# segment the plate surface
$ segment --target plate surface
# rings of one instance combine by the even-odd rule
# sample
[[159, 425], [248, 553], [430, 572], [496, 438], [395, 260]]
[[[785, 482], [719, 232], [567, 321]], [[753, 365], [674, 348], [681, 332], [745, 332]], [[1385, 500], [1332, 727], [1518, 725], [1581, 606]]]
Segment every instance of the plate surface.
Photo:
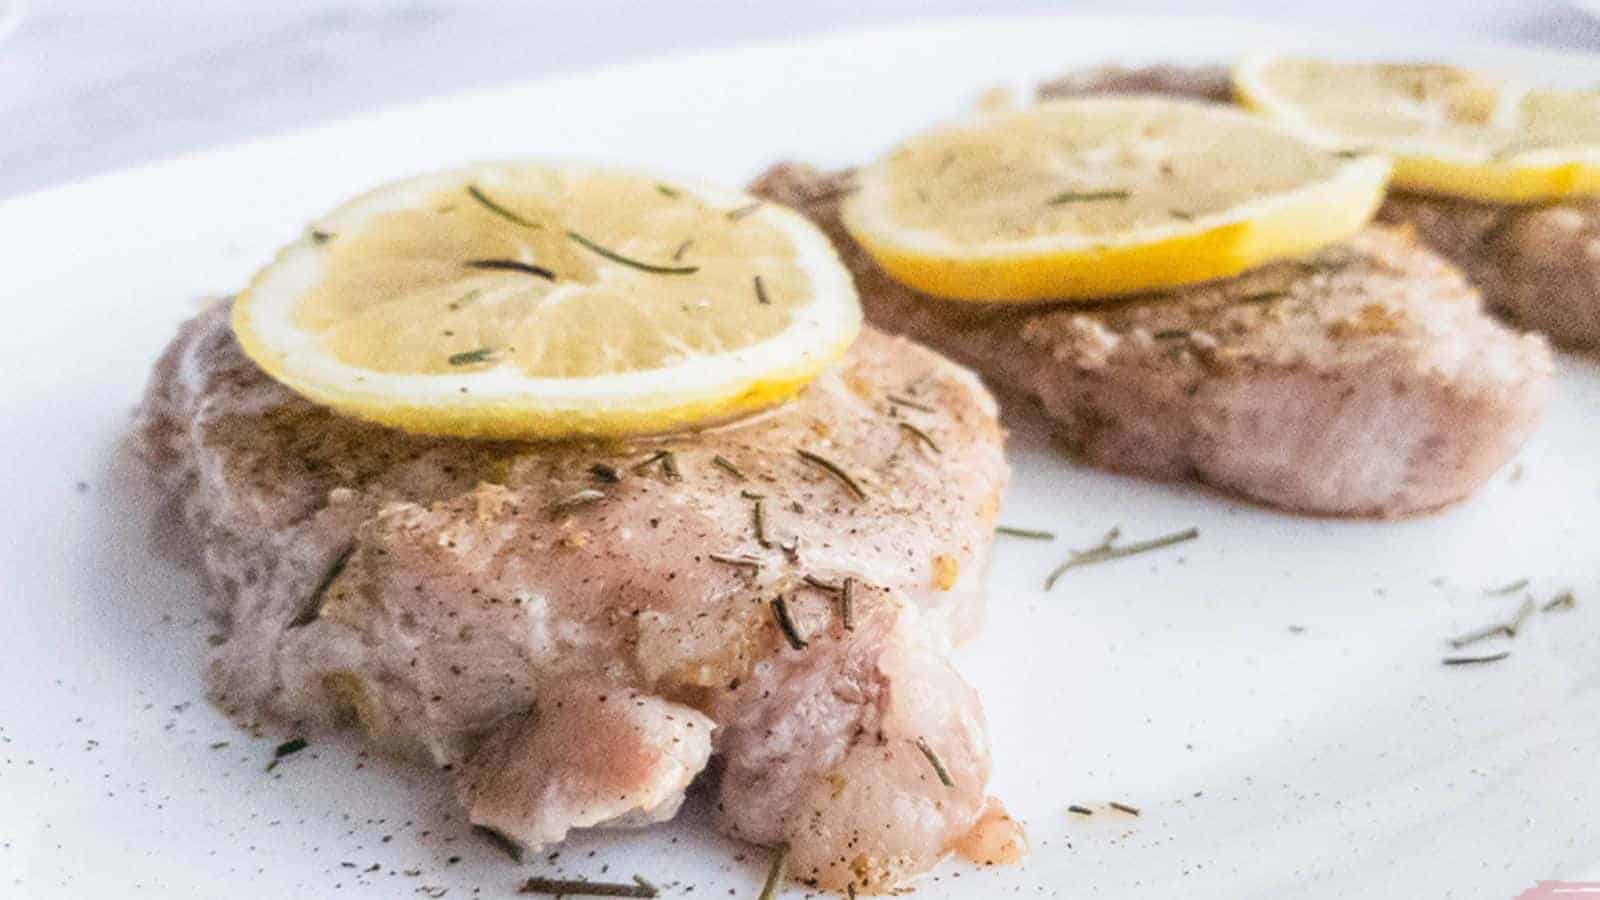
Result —
[[[872, 155], [899, 136], [965, 109], [984, 88], [1098, 61], [1217, 60], [1262, 45], [1361, 55], [1441, 56], [1577, 83], [1600, 82], [1600, 61], [1548, 53], [1419, 45], [1419, 34], [1303, 35], [1232, 22], [1055, 17], [964, 21], [656, 62], [439, 100], [285, 137], [208, 152], [14, 199], [0, 207], [0, 247], [9, 323], [0, 333], [3, 489], [0, 685], [0, 894], [8, 897], [245, 896], [506, 896], [529, 874], [649, 876], [673, 896], [755, 896], [766, 855], [710, 835], [703, 809], [643, 833], [580, 835], [553, 858], [516, 867], [471, 837], [433, 776], [358, 755], [354, 742], [321, 740], [268, 775], [262, 768], [285, 730], [239, 733], [203, 701], [199, 670], [206, 635], [195, 578], [181, 567], [142, 472], [121, 446], [149, 364], [199, 297], [232, 291], [304, 222], [349, 195], [389, 178], [481, 158], [545, 155], [605, 158], [738, 183], [780, 157], [840, 165]], [[1600, 553], [1600, 470], [1592, 463], [1600, 403], [1600, 363], [1567, 354], [1549, 420], [1516, 462], [1467, 504], [1433, 517], [1385, 524], [1281, 516], [1191, 488], [1154, 485], [1071, 466], [1022, 407], [1009, 410], [1015, 476], [1002, 521], [1056, 530], [1054, 543], [1001, 539], [990, 580], [991, 626], [959, 659], [986, 699], [997, 763], [993, 789], [1029, 827], [1036, 849], [1024, 867], [983, 872], [951, 861], [922, 883], [917, 896], [1510, 897], [1541, 879], [1600, 878]], [[1577, 609], [1538, 615], [1499, 664], [1443, 667], [1444, 638], [1508, 616], [1523, 595], [1489, 596], [1486, 589], [1526, 577], [1537, 600], [1576, 589]], [[1093, 545], [1113, 524], [1135, 539], [1198, 525], [1202, 538], [1177, 550], [1074, 571], [1046, 595], [1040, 581], [1069, 548]], [[1138, 805], [1142, 816], [1069, 816], [1069, 803]]]

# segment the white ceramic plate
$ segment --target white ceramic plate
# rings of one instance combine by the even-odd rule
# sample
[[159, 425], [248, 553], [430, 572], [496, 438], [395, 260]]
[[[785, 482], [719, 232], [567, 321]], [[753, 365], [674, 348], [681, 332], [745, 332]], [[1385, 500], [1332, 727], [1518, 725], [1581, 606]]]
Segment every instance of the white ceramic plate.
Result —
[[[1410, 34], [1303, 35], [1227, 22], [1053, 17], [966, 21], [655, 62], [440, 100], [286, 137], [212, 151], [11, 200], [0, 207], [0, 271], [7, 321], [0, 333], [0, 458], [5, 461], [0, 547], [0, 897], [402, 897], [426, 887], [453, 897], [504, 896], [527, 874], [649, 876], [674, 895], [754, 897], [766, 857], [709, 834], [703, 811], [643, 833], [584, 835], [567, 843], [558, 859], [517, 867], [471, 838], [432, 776], [357, 755], [353, 743], [322, 739], [268, 776], [262, 768], [283, 730], [240, 734], [203, 701], [198, 669], [205, 638], [195, 579], [172, 560], [141, 471], [119, 448], [150, 362], [200, 296], [230, 291], [309, 218], [380, 180], [479, 158], [539, 154], [625, 160], [736, 183], [783, 156], [836, 165], [866, 158], [898, 136], [964, 109], [985, 86], [1105, 60], [1216, 59], [1264, 44], [1344, 53], [1446, 56], [1576, 82], [1600, 82], [1600, 62], [1542, 52], [1436, 47]], [[1540, 879], [1600, 877], [1600, 553], [1600, 469], [1594, 465], [1600, 365], [1567, 355], [1549, 419], [1516, 463], [1467, 504], [1435, 517], [1392, 523], [1322, 521], [1274, 514], [1191, 488], [1153, 485], [1074, 467], [1052, 451], [1024, 409], [1012, 414], [1014, 479], [1003, 520], [1060, 532], [1054, 544], [1001, 540], [991, 578], [991, 626], [960, 658], [988, 705], [996, 764], [993, 788], [1028, 825], [1036, 850], [1024, 867], [980, 872], [952, 861], [922, 883], [918, 896], [1509, 897]], [[1522, 598], [1484, 592], [1526, 576], [1537, 599], [1575, 588], [1578, 609], [1538, 616], [1496, 665], [1443, 667], [1444, 638], [1509, 614]], [[1039, 582], [1068, 548], [1091, 545], [1113, 524], [1135, 539], [1197, 524], [1202, 538], [1175, 551], [1075, 571], [1047, 596]], [[1069, 816], [1067, 805], [1116, 800], [1142, 807], [1141, 817]]]

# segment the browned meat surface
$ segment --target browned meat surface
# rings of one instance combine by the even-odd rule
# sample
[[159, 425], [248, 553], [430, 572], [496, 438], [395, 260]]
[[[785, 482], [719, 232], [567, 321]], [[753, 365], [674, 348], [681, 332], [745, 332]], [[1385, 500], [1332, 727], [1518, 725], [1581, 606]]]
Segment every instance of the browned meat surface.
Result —
[[[1518, 326], [1542, 332], [1558, 344], [1583, 348], [1600, 347], [1600, 201], [1575, 201], [1551, 204], [1507, 205], [1394, 191], [1380, 211], [1380, 221], [1411, 226], [1423, 241], [1462, 269], [1482, 293], [1490, 308]], [[1157, 66], [1131, 69], [1108, 66], [1072, 73], [1040, 86], [1038, 93], [1043, 98], [1099, 93], [1160, 93], [1231, 103], [1229, 76], [1222, 66]]]
[[1191, 478], [1255, 500], [1292, 510], [1334, 515], [1391, 516], [1435, 509], [1472, 493], [1521, 446], [1541, 417], [1550, 387], [1551, 355], [1541, 338], [1517, 335], [1483, 314], [1478, 296], [1452, 267], [1402, 233], [1376, 226], [1312, 259], [1266, 266], [1234, 278], [1165, 293], [1090, 305], [986, 306], [938, 301], [894, 282], [849, 238], [837, 215], [849, 174], [827, 174], [802, 165], [780, 165], [757, 181], [755, 193], [802, 210], [829, 233], [855, 274], [868, 318], [875, 326], [918, 338], [979, 369], [993, 384], [1034, 396], [1085, 460], [1097, 466], [1164, 479]]
[[[868, 329], [849, 354], [786, 407], [714, 431], [628, 446], [489, 443], [413, 436], [337, 416], [280, 387], [240, 354], [222, 303], [186, 325], [156, 367], [142, 412], [141, 441], [160, 479], [175, 495], [200, 546], [224, 637], [211, 670], [218, 702], [245, 719], [263, 714], [316, 726], [358, 720], [378, 745], [452, 770], [472, 820], [532, 847], [560, 840], [573, 827], [639, 824], [670, 817], [713, 754], [723, 760], [715, 801], [723, 829], [759, 844], [789, 844], [794, 877], [832, 889], [884, 890], [927, 868], [971, 832], [984, 807], [989, 758], [978, 699], [944, 658], [952, 642], [978, 626], [981, 579], [1006, 470], [993, 401], [971, 373], [912, 343]], [[800, 449], [832, 462], [862, 491], [799, 456]], [[954, 784], [944, 784], [920, 744], [938, 757]]]

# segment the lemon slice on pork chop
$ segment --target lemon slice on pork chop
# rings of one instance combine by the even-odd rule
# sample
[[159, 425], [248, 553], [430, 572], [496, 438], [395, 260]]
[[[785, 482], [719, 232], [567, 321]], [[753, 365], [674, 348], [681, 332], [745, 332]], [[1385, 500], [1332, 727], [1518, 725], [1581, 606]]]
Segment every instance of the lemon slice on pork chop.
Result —
[[1517, 81], [1444, 65], [1357, 63], [1260, 55], [1243, 60], [1234, 71], [1235, 91], [1241, 102], [1330, 147], [1386, 154], [1395, 160], [1393, 184], [1407, 189], [1505, 203], [1533, 202], [1600, 194], [1600, 91], [1534, 89]]
[[825, 237], [799, 214], [732, 191], [587, 165], [522, 163], [479, 166], [420, 177], [379, 188], [324, 217], [259, 273], [234, 308], [234, 328], [246, 353], [275, 378], [313, 400], [358, 417], [422, 433], [534, 439], [655, 433], [719, 421], [784, 401], [844, 352], [859, 331], [861, 314], [852, 280]]
[[843, 204], [844, 223], [856, 240], [896, 279], [927, 294], [959, 300], [1020, 301], [1105, 297], [1226, 277], [1274, 259], [1302, 255], [1351, 235], [1369, 221], [1382, 197], [1389, 163], [1376, 158], [1342, 158], [1318, 148], [1283, 127], [1224, 106], [1172, 99], [1135, 97], [1053, 100], [1013, 112], [982, 116], [916, 136], [858, 174], [857, 189]]

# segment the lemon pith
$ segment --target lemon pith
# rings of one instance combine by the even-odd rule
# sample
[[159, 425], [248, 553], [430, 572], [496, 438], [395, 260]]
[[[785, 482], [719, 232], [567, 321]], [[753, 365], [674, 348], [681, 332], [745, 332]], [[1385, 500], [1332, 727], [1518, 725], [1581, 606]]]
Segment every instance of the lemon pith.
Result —
[[1506, 203], [1524, 203], [1600, 194], [1600, 92], [1540, 89], [1518, 81], [1440, 64], [1414, 63], [1353, 63], [1262, 55], [1247, 57], [1234, 68], [1234, 90], [1240, 103], [1326, 146], [1386, 154], [1394, 160], [1393, 185], [1409, 190]]
[[799, 215], [731, 191], [585, 165], [522, 163], [471, 167], [391, 184], [352, 201], [324, 218], [259, 273], [235, 304], [234, 328], [246, 353], [274, 377], [312, 399], [359, 417], [419, 432], [513, 438], [613, 437], [680, 429], [731, 418], [787, 399], [846, 349], [859, 329], [860, 311], [851, 280], [824, 237]]
[[1156, 98], [1095, 98], [1051, 101], [1016, 112], [987, 116], [916, 136], [858, 176], [858, 190], [844, 202], [844, 221], [854, 237], [894, 278], [931, 295], [950, 299], [1007, 302], [1106, 297], [1230, 276], [1273, 259], [1302, 255], [1348, 236], [1367, 223], [1380, 203], [1389, 165], [1379, 158], [1345, 158], [1328, 153], [1282, 128], [1215, 105]]

